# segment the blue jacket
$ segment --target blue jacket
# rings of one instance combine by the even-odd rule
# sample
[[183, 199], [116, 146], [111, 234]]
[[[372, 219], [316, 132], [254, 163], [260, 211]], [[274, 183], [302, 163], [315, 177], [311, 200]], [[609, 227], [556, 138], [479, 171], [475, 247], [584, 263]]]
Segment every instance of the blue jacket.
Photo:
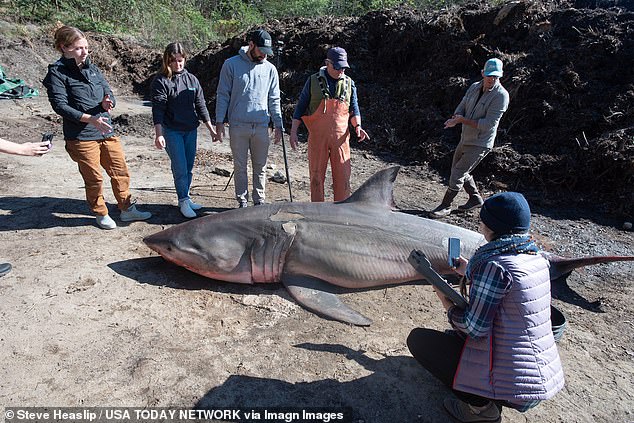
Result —
[[279, 79], [277, 70], [267, 59], [260, 63], [252, 62], [247, 55], [248, 45], [240, 49], [239, 54], [226, 60], [222, 66], [217, 89], [216, 112], [216, 123], [228, 121], [230, 125], [235, 124], [245, 124], [268, 125], [272, 118], [275, 128], [283, 128], [280, 101]]
[[63, 57], [48, 67], [48, 72], [42, 84], [47, 88], [48, 98], [53, 110], [63, 118], [63, 131], [65, 140], [99, 140], [114, 136], [113, 130], [103, 135], [94, 125], [81, 122], [80, 119], [83, 114], [96, 115], [107, 118], [108, 123], [112, 125], [110, 114], [103, 109], [101, 102], [107, 93], [113, 102], [116, 102], [112, 91], [99, 69], [87, 58], [83, 67], [79, 69], [74, 59], [68, 59]]

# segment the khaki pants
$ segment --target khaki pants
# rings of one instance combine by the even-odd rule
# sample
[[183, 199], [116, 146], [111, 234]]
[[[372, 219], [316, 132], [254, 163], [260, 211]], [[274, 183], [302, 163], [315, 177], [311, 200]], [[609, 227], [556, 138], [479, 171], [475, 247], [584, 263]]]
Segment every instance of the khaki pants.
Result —
[[247, 165], [249, 152], [251, 156], [253, 192], [253, 202], [257, 203], [265, 200], [266, 169], [265, 168], [267, 161], [270, 141], [268, 127], [264, 125], [248, 124], [230, 124], [229, 128], [230, 142], [234, 165], [234, 178], [235, 196], [239, 203], [247, 202], [249, 198], [248, 187], [248, 169]]
[[465, 182], [473, 179], [471, 173], [486, 156], [491, 150], [490, 148], [473, 146], [463, 146], [460, 142], [454, 153], [452, 164], [451, 173], [449, 181], [448, 188], [454, 191], [460, 191], [465, 183]]
[[120, 210], [126, 210], [130, 205], [131, 196], [129, 191], [130, 177], [123, 150], [118, 137], [111, 137], [103, 140], [87, 141], [67, 140], [65, 148], [72, 160], [76, 162], [85, 184], [86, 199], [91, 209], [96, 215], [103, 216], [109, 213], [104, 199], [102, 186], [103, 180], [101, 167], [103, 167], [111, 180], [112, 190]]

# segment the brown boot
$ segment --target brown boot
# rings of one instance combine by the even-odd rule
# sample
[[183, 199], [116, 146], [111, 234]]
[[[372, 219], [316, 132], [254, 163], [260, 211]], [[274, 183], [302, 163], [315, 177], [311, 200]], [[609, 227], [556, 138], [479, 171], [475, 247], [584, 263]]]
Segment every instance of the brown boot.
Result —
[[452, 202], [457, 195], [459, 191], [455, 191], [448, 188], [440, 205], [430, 212], [429, 217], [434, 218], [438, 218], [447, 216], [452, 212], [451, 206]]
[[477, 187], [473, 178], [471, 178], [465, 181], [464, 188], [468, 195], [469, 193], [469, 200], [464, 204], [459, 206], [457, 210], [463, 211], [467, 211], [482, 207], [484, 201], [477, 189]]

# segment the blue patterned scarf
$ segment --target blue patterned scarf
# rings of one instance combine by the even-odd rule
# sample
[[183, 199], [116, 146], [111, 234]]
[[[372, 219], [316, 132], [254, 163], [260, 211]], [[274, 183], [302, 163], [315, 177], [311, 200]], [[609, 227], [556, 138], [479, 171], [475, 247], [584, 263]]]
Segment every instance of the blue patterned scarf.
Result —
[[524, 234], [522, 235], [511, 234], [505, 235], [482, 246], [477, 249], [473, 256], [469, 261], [466, 271], [467, 280], [471, 280], [473, 271], [478, 268], [481, 264], [487, 261], [492, 257], [503, 254], [537, 254], [539, 250], [532, 236]]

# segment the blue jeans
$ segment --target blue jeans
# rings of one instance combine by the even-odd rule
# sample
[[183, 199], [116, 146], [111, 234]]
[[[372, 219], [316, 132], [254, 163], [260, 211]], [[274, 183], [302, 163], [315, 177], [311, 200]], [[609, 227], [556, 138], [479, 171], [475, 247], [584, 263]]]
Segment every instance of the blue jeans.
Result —
[[180, 201], [189, 199], [189, 191], [192, 180], [192, 171], [195, 159], [197, 146], [197, 130], [187, 131], [180, 131], [172, 130], [164, 126], [163, 129], [163, 134], [166, 141], [166, 151], [171, 161], [171, 168], [178, 199]]
[[[471, 180], [474, 178], [470, 175], [477, 166], [489, 153], [492, 149], [491, 148], [474, 146], [465, 146], [460, 142], [453, 155], [452, 165], [448, 188], [454, 191], [460, 191], [466, 182]], [[472, 182], [474, 186], [476, 184]]]

